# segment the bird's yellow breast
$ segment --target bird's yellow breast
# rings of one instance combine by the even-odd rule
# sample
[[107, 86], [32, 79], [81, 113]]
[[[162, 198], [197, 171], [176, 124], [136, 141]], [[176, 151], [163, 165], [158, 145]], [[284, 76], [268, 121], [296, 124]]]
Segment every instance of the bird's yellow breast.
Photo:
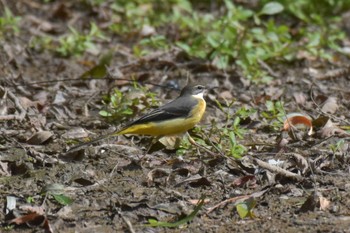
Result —
[[198, 102], [196, 106], [190, 113], [186, 118], [186, 116], [164, 121], [156, 122], [152, 122], [144, 124], [139, 124], [133, 125], [117, 133], [120, 135], [123, 134], [137, 134], [144, 135], [159, 136], [174, 135], [184, 133], [188, 130], [194, 127], [201, 119], [205, 111], [206, 107], [206, 102], [201, 98], [197, 98]]

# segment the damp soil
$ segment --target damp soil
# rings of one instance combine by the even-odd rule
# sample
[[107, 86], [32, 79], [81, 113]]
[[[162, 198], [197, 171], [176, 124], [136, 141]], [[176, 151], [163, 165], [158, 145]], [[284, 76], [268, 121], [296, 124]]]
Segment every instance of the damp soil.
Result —
[[[2, 207], [0, 214], [2, 232], [40, 232], [47, 228], [26, 222], [18, 225], [10, 222], [14, 217], [8, 211], [8, 197], [16, 197], [16, 207], [11, 211], [24, 217], [35, 210], [24, 211], [23, 206], [41, 207], [45, 210], [44, 216], [53, 232], [350, 232], [349, 132], [345, 126], [349, 127], [350, 115], [349, 69], [345, 64], [349, 62], [346, 58], [333, 64], [306, 59], [294, 64], [271, 64], [275, 78], [267, 84], [250, 82], [235, 68], [224, 71], [211, 66], [208, 62], [188, 57], [180, 51], [156, 52], [141, 59], [132, 55], [128, 41], [120, 41], [116, 38], [100, 45], [102, 54], [114, 48], [107, 79], [82, 78], [83, 74], [98, 64], [98, 55], [87, 53], [80, 57], [61, 57], [48, 51], [39, 51], [28, 48], [28, 42], [39, 27], [33, 17], [58, 28], [54, 33], [66, 30], [63, 20], [55, 20], [51, 17], [55, 14], [65, 17], [61, 11], [76, 14], [80, 23], [88, 23], [88, 18], [80, 15], [85, 9], [80, 9], [68, 3], [61, 5], [56, 1], [44, 6], [35, 1], [20, 2], [13, 7], [25, 19], [20, 28], [26, 32], [1, 41], [0, 52], [1, 77], [0, 84], [1, 129], [0, 142], [0, 195]], [[183, 87], [188, 82], [206, 85], [210, 89], [206, 95], [207, 107], [205, 115], [197, 128], [188, 133], [212, 152], [187, 144], [181, 149], [168, 149], [159, 141], [147, 152], [151, 138], [143, 136], [121, 136], [109, 138], [72, 153], [65, 153], [73, 146], [113, 131], [130, 120], [145, 113], [159, 104], [165, 103], [176, 97], [179, 92], [168, 87]], [[311, 134], [302, 130], [295, 133], [282, 130], [283, 124], [276, 128], [273, 121], [264, 116], [267, 101], [283, 101], [285, 114], [294, 113], [308, 116], [317, 121]], [[257, 111], [239, 123], [239, 127], [245, 130], [243, 137], [236, 140], [247, 149], [240, 159], [230, 156], [229, 145], [219, 144], [226, 141], [219, 137], [218, 131], [233, 124], [233, 116], [228, 123], [228, 115], [234, 116], [242, 106]], [[115, 89], [142, 101], [133, 107], [134, 113], [131, 117], [111, 120], [100, 116], [99, 111], [106, 109], [103, 99]], [[193, 219], [177, 227], [155, 227], [147, 226], [149, 218], [167, 222], [175, 222], [191, 214], [200, 199], [204, 199], [204, 204]], [[248, 200], [256, 204], [250, 211], [251, 217], [240, 218], [237, 209], [237, 205]], [[70, 198], [71, 204], [61, 203], [54, 197], [57, 188], [60, 196]], [[134, 91], [133, 79], [148, 90]], [[150, 105], [148, 91], [155, 93], [156, 103]], [[223, 105], [220, 109], [217, 102]]]

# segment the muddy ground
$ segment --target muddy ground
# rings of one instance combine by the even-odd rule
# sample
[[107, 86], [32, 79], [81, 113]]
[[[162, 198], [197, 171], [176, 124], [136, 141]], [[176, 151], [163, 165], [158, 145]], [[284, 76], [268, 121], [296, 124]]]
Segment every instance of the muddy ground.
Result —
[[[50, 24], [58, 34], [67, 29], [62, 21], [53, 20], [52, 14], [62, 5], [56, 2], [42, 6], [36, 1], [20, 1], [11, 8], [23, 17], [20, 34], [0, 41], [0, 105], [1, 109], [0, 164], [1, 232], [39, 232], [43, 231], [64, 232], [350, 232], [349, 130], [350, 104], [349, 68], [345, 65], [350, 61], [345, 57], [332, 64], [310, 59], [287, 65], [275, 64], [268, 67], [275, 80], [267, 84], [257, 84], [247, 81], [240, 71], [233, 67], [225, 71], [213, 67], [206, 61], [191, 58], [176, 49], [166, 52], [156, 52], [140, 59], [132, 55], [128, 42], [114, 38], [99, 44], [100, 54], [113, 49], [108, 79], [92, 79], [90, 73], [86, 79], [81, 76], [99, 62], [97, 56], [89, 52], [81, 57], [64, 58], [47, 51], [39, 51], [29, 47], [29, 42], [37, 33], [50, 33], [39, 29], [42, 23]], [[181, 152], [166, 148], [159, 142], [144, 156], [151, 138], [140, 136], [120, 136], [110, 138], [73, 153], [66, 153], [72, 146], [115, 130], [128, 121], [147, 112], [159, 103], [166, 103], [180, 93], [170, 88], [182, 87], [188, 82], [202, 84], [209, 88], [206, 113], [198, 127], [189, 133], [212, 152], [185, 143]], [[134, 115], [111, 121], [97, 114], [106, 107], [101, 100], [115, 88], [131, 98], [141, 100], [132, 107]], [[268, 100], [283, 101], [285, 114], [297, 113], [314, 119], [312, 134], [307, 123], [301, 124], [308, 129], [282, 131], [283, 125], [263, 114], [267, 109], [266, 104]], [[222, 134], [223, 128], [231, 129], [236, 112], [243, 106], [256, 111], [241, 121], [238, 127], [245, 130], [242, 139], [236, 138], [247, 150], [240, 159], [230, 156], [229, 134]], [[177, 227], [151, 227], [146, 225], [150, 219], [166, 222], [174, 222], [191, 214], [202, 197], [205, 203], [192, 220]], [[242, 219], [237, 212], [237, 203], [256, 203], [249, 216]], [[60, 9], [80, 16], [76, 20], [83, 24], [88, 19], [84, 10], [68, 5]], [[43, 227], [22, 218], [31, 214], [35, 220], [41, 217], [47, 225]], [[15, 207], [9, 213], [8, 197], [16, 197]], [[146, 89], [134, 89], [134, 85], [125, 80], [135, 80]], [[71, 203], [57, 201], [56, 195], [70, 198]], [[151, 102], [147, 91], [154, 92], [155, 103]]]

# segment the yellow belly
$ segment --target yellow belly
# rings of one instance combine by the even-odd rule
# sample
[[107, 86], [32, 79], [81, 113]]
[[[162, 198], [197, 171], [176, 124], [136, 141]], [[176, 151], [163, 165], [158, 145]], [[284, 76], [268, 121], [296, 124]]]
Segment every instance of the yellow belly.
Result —
[[205, 101], [199, 98], [199, 102], [197, 106], [191, 113], [189, 117], [185, 118], [179, 118], [165, 121], [161, 122], [155, 122], [143, 124], [139, 124], [133, 125], [117, 133], [118, 135], [125, 134], [137, 134], [144, 135], [159, 136], [174, 135], [184, 133], [195, 126], [201, 119], [205, 111], [206, 105]]

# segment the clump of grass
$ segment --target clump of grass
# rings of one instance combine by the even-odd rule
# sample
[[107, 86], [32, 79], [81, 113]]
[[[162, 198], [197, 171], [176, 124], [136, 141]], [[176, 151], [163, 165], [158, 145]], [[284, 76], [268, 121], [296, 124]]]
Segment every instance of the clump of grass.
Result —
[[0, 37], [1, 37], [7, 34], [19, 34], [20, 30], [19, 26], [21, 19], [21, 17], [17, 16], [14, 15], [9, 8], [5, 7], [4, 10], [4, 12], [0, 12], [2, 16], [0, 18]]

